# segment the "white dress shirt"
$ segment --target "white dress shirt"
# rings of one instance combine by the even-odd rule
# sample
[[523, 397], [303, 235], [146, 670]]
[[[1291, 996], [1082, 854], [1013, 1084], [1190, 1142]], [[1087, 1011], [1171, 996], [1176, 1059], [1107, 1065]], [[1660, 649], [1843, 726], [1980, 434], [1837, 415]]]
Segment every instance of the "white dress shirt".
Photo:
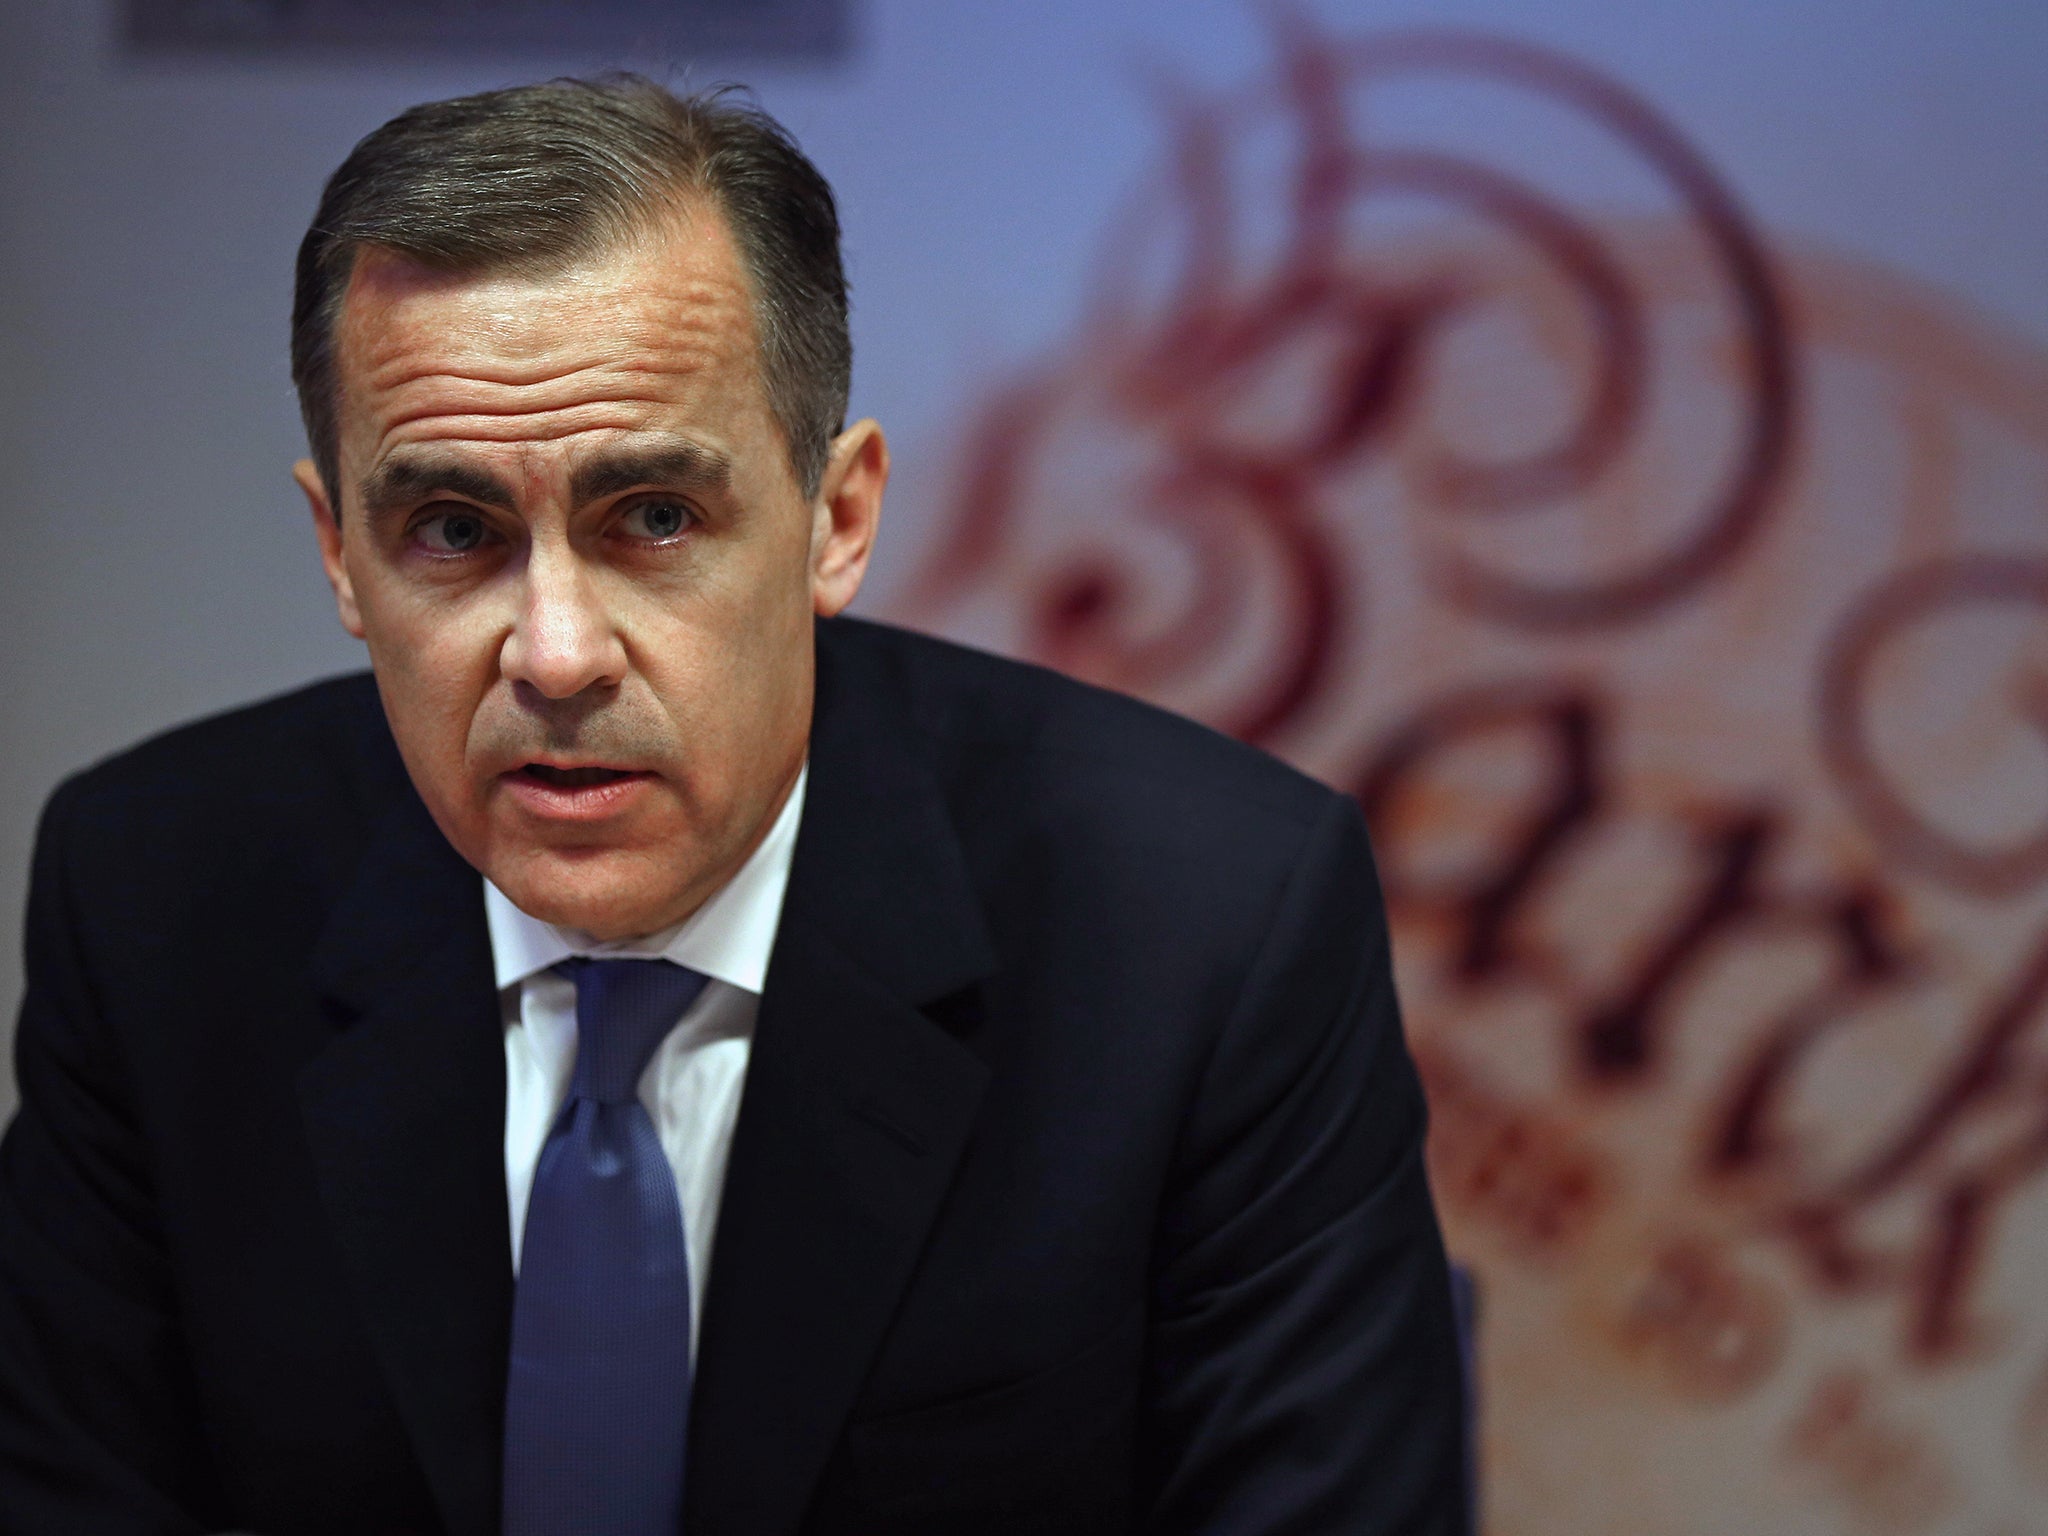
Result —
[[607, 943], [530, 917], [486, 880], [487, 917], [502, 1010], [506, 1069], [505, 1162], [513, 1270], [517, 1273], [527, 1206], [539, 1156], [572, 1081], [576, 1042], [575, 983], [550, 968], [573, 955], [601, 958], [658, 957], [689, 967], [711, 979], [653, 1053], [637, 1087], [676, 1178], [688, 1256], [694, 1350], [729, 1149], [743, 1085], [764, 977], [780, 918], [807, 780], [807, 764], [768, 834], [740, 869], [687, 920], [658, 934]]

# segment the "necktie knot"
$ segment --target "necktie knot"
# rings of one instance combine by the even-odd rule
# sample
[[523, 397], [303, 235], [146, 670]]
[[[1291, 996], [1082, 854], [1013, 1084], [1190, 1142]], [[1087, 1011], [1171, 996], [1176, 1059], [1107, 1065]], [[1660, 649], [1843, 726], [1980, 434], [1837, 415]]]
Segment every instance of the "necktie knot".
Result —
[[638, 1081], [656, 1048], [705, 986], [706, 976], [663, 959], [601, 960], [581, 958], [565, 962], [563, 968], [576, 983], [577, 1051], [570, 1096], [619, 1105], [635, 1099]]

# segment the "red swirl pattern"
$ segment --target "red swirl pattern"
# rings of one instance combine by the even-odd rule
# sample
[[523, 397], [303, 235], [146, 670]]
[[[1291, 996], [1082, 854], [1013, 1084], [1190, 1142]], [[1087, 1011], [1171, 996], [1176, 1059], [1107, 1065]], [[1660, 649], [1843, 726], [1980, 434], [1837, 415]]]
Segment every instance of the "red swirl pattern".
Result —
[[[1891, 575], [1857, 603], [1840, 622], [1822, 672], [1819, 705], [1821, 741], [1825, 759], [1844, 795], [1889, 857], [1959, 890], [1994, 898], [2021, 891], [2048, 877], [2048, 787], [2043, 788], [2040, 828], [1989, 846], [1972, 844], [1941, 827], [1885, 769], [1871, 744], [1867, 706], [1874, 667], [1890, 642], [1963, 609], [2005, 607], [2027, 610], [2048, 633], [2048, 557], [1978, 552], [1935, 560]], [[2048, 673], [2036, 671], [2015, 688], [2014, 707], [2031, 731], [2048, 744]]]
[[[1641, 97], [1575, 60], [1518, 42], [1439, 30], [1342, 39], [1289, 19], [1271, 76], [1234, 91], [1163, 90], [1170, 154], [1115, 227], [1078, 334], [979, 411], [937, 544], [898, 613], [1155, 699], [1276, 750], [1357, 796], [1374, 832], [1410, 1035], [1432, 1104], [1431, 1175], [1454, 1249], [1479, 1278], [1491, 1527], [1515, 1536], [1604, 1528], [1624, 1497], [1633, 1531], [1958, 1536], [2033, 1530], [2048, 1454], [2048, 1316], [2037, 1284], [2048, 1214], [2048, 576], [2038, 492], [2048, 481], [2048, 359], [1866, 262], [1769, 248], [1702, 156]], [[1654, 215], [1599, 215], [1498, 144], [1401, 137], [1390, 105], [1411, 92], [1488, 91], [1550, 116], [1655, 191]], [[1609, 1457], [1600, 1475], [1550, 1476], [1559, 1450]]]
[[[1242, 614], [1232, 552], [1255, 542], [1283, 573], [1285, 626], [1229, 704], [1206, 711], [1236, 735], [1274, 743], [1325, 695], [1359, 611], [1333, 573], [1342, 560], [1331, 534], [1345, 483], [1414, 424], [1433, 347], [1486, 296], [1451, 281], [1392, 282], [1371, 247], [1350, 234], [1369, 202], [1413, 197], [1472, 214], [1507, 235], [1572, 293], [1590, 344], [1580, 407], [1549, 442], [1516, 455], [1485, 458], [1440, 447], [1415, 466], [1419, 509], [1459, 519], [1559, 509], [1616, 473], [1641, 425], [1654, 362], [1629, 264], [1596, 226], [1526, 180], [1463, 155], [1376, 142], [1357, 128], [1355, 104], [1405, 77], [1464, 76], [1532, 93], [1596, 125], [1662, 181], [1723, 283], [1729, 344], [1739, 360], [1740, 425], [1718, 482], [1666, 543], [1621, 568], [1544, 581], [1490, 562], [1456, 538], [1434, 537], [1428, 575], [1445, 599], [1484, 621], [1537, 630], [1587, 630], [1638, 623], [1700, 588], [1753, 543], [1784, 477], [1795, 421], [1794, 359], [1780, 297], [1761, 243], [1730, 192], [1662, 116], [1637, 96], [1561, 54], [1484, 36], [1422, 31], [1341, 43], [1292, 25], [1277, 81], [1231, 99], [1177, 98], [1171, 173], [1140, 199], [1105, 259], [1084, 367], [1049, 372], [997, 399], [972, 437], [957, 511], [905, 606], [939, 616], [987, 584], [1031, 587], [1021, 650], [1142, 692], [1169, 693], [1174, 679], [1210, 670]], [[1103, 555], [1021, 574], [1004, 563], [1037, 507], [1034, 474], [1063, 451], [1053, 420], [1077, 408], [1155, 446], [1149, 471], [1122, 488], [1119, 506], [1179, 538], [1197, 568], [1166, 620], [1141, 615], [1136, 574]], [[1255, 265], [1230, 183], [1228, 146], [1277, 121], [1291, 135], [1279, 250]], [[1244, 409], [1270, 375], [1312, 349], [1317, 373], [1299, 414], [1245, 428]], [[1165, 298], [1147, 306], [1128, 275], [1146, 267], [1142, 247], [1175, 226], [1186, 234]]]

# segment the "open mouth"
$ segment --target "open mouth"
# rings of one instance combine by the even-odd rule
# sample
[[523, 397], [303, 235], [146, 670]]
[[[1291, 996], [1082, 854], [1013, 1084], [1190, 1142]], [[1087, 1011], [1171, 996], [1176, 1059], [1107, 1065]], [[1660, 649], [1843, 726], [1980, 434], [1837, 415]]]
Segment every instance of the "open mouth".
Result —
[[554, 788], [587, 788], [614, 783], [641, 776], [633, 771], [594, 766], [562, 767], [539, 763], [528, 763], [518, 770], [520, 776]]

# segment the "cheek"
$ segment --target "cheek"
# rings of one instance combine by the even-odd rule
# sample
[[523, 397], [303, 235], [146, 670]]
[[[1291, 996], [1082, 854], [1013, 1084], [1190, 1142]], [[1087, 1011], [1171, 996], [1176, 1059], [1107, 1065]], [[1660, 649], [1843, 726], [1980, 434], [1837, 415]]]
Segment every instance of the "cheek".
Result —
[[480, 705], [496, 674], [497, 630], [486, 616], [459, 602], [423, 600], [412, 594], [383, 590], [363, 604], [366, 643], [395, 737], [417, 781], [450, 788], [462, 777], [467, 740]]
[[807, 567], [785, 558], [759, 574], [749, 590], [731, 603], [726, 615], [736, 683], [753, 698], [758, 720], [751, 723], [773, 731], [781, 725], [776, 711], [808, 676], [811, 645], [812, 615]]
[[786, 570], [756, 571], [745, 581], [729, 570], [722, 580], [702, 582], [685, 598], [669, 603], [652, 594], [638, 607], [635, 667], [677, 729], [680, 744], [701, 787], [710, 792], [713, 781], [750, 780], [760, 773], [763, 752], [773, 755], [793, 729], [802, 731], [810, 665], [811, 625], [807, 582]]

